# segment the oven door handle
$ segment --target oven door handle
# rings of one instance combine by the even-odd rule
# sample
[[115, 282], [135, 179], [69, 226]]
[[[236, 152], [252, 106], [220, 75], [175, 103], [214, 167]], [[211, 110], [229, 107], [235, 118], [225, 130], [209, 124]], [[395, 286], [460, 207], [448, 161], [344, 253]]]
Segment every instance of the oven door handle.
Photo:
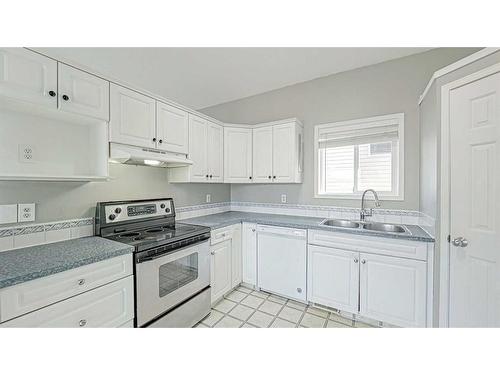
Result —
[[154, 255], [141, 258], [139, 258], [135, 261], [138, 263], [142, 263], [150, 261], [163, 257], [169, 253], [167, 252], [163, 253], [157, 254]]

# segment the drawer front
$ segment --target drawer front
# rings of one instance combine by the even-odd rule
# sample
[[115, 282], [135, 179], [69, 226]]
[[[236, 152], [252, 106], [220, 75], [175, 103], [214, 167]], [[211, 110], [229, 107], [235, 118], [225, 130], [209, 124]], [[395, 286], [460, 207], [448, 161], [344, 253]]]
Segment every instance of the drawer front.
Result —
[[122, 256], [109, 259], [38, 279], [10, 287], [0, 290], [0, 322], [8, 320], [41, 308], [125, 277], [133, 273], [132, 258], [132, 254], [127, 254]]
[[211, 245], [214, 245], [227, 240], [232, 239], [233, 235], [233, 231], [237, 228], [235, 227], [242, 224], [235, 224], [237, 225], [233, 225], [221, 228], [211, 231]]
[[134, 307], [133, 276], [129, 276], [125, 278], [47, 307], [30, 313], [9, 321], [0, 325], [0, 327], [21, 327], [26, 328], [30, 327], [63, 328], [79, 328], [88, 327], [92, 328], [103, 327], [119, 327], [131, 321], [134, 317]]
[[367, 236], [317, 230], [310, 230], [308, 234], [308, 243], [314, 245], [330, 247], [347, 250], [386, 255], [413, 259], [420, 260], [427, 260], [427, 243], [421, 242], [395, 239], [371, 236]]

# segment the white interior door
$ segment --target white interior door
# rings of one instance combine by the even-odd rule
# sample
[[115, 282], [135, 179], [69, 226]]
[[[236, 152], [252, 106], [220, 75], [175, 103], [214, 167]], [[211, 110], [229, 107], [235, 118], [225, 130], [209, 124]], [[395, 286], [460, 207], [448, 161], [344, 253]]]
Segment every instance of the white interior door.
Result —
[[49, 58], [22, 48], [0, 48], [0, 94], [9, 97], [47, 106], [51, 108], [57, 108], [57, 62]]
[[207, 182], [208, 180], [207, 144], [207, 124], [205, 120], [199, 117], [193, 115], [189, 115], [189, 158], [194, 162], [190, 167], [190, 178], [191, 182]]
[[271, 183], [273, 174], [272, 166], [273, 158], [273, 129], [272, 125], [267, 127], [257, 128], [253, 130], [253, 181], [260, 183]]
[[222, 126], [212, 123], [208, 123], [208, 137], [207, 152], [208, 164], [209, 182], [223, 182], [223, 130]]
[[93, 117], [107, 121], [109, 120], [109, 82], [100, 78], [80, 70], [64, 64], [58, 63], [59, 108], [65, 111]]
[[158, 148], [167, 151], [186, 154], [188, 153], [188, 113], [175, 107], [157, 101], [157, 128]]
[[450, 162], [451, 174], [450, 209], [451, 219], [449, 318], [449, 327], [500, 327], [500, 210], [499, 206], [500, 186], [500, 151], [498, 147], [500, 135], [500, 72], [450, 91]]

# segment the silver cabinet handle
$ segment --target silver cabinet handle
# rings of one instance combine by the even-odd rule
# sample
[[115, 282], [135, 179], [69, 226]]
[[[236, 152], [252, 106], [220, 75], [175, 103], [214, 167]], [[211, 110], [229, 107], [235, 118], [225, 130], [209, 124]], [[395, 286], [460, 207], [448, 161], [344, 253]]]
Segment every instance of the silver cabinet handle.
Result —
[[78, 281], [78, 285], [80, 285], [80, 286], [85, 284], [85, 279], [81, 279], [79, 280]]
[[300, 293], [302, 293], [302, 288], [297, 288], [297, 292]]
[[359, 260], [356, 258], [354, 259], [354, 263], [358, 263]]
[[252, 232], [255, 232], [256, 230], [257, 229], [252, 229]]
[[367, 261], [363, 259], [361, 262], [363, 264], [367, 263], [365, 262]]
[[87, 323], [88, 322], [84, 319], [83, 319], [79, 321], [79, 325], [80, 327], [84, 327]]
[[454, 239], [453, 238], [452, 244], [456, 247], [467, 247], [468, 245], [468, 241], [466, 238], [462, 237], [458, 237]]
[[215, 251], [211, 251], [211, 255], [215, 255]]

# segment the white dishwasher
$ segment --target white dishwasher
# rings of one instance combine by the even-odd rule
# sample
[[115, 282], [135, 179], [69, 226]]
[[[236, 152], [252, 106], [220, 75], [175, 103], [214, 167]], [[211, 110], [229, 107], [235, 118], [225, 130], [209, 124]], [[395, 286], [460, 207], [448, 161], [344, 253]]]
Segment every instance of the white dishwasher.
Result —
[[291, 298], [297, 300], [306, 301], [306, 274], [307, 234], [307, 230], [263, 225], [257, 225], [257, 262], [258, 266], [257, 285], [261, 289]]

